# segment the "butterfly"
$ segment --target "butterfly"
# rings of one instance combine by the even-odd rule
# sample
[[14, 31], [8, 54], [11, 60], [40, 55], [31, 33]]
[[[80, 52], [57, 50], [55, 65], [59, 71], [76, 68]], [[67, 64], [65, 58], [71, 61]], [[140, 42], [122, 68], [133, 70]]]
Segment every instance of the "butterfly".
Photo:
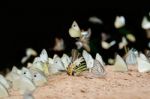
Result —
[[146, 16], [144, 16], [142, 22], [141, 27], [142, 25], [143, 30], [144, 28], [145, 30], [150, 29], [150, 22]]
[[55, 39], [55, 45], [53, 49], [55, 51], [61, 51], [65, 49], [64, 42], [65, 41], [61, 38], [62, 39], [56, 38]]
[[122, 27], [125, 26], [125, 20], [124, 16], [116, 16], [116, 18], [114, 24], [115, 28], [117, 28], [117, 29]]
[[146, 54], [140, 53], [139, 54], [140, 59], [144, 60], [145, 61], [149, 62], [148, 58], [144, 55]]
[[67, 68], [70, 63], [71, 63], [71, 59], [70, 58], [67, 54], [63, 54], [62, 58], [61, 56], [61, 60], [63, 63], [65, 68]]
[[41, 71], [37, 69], [32, 69], [32, 75], [33, 81], [36, 86], [42, 86], [46, 84], [47, 83], [47, 79], [44, 73]]
[[137, 64], [137, 56], [135, 52], [135, 49], [131, 48], [133, 49], [129, 50], [125, 58], [125, 60], [128, 66], [129, 65], [133, 65]]
[[87, 70], [87, 69], [84, 59], [81, 55], [76, 49], [72, 49], [71, 56], [72, 54], [71, 61], [71, 62], [67, 68], [67, 74], [70, 75], [78, 75], [84, 71]]
[[49, 67], [49, 72], [50, 74], [54, 74], [58, 73], [62, 71], [65, 71], [66, 69], [60, 57], [59, 56], [55, 56], [53, 59], [53, 65], [52, 63]]
[[146, 16], [144, 16], [142, 22], [142, 24], [141, 25], [144, 30], [146, 30], [146, 34], [147, 38], [150, 38], [150, 22]]
[[138, 71], [143, 73], [148, 72], [150, 72], [150, 63], [146, 60], [141, 57], [139, 57], [137, 58], [138, 66]]
[[8, 73], [5, 78], [11, 82], [17, 77], [15, 76], [21, 75], [22, 71], [21, 73], [21, 70], [20, 70], [15, 66], [14, 65], [11, 71], [11, 72]]
[[49, 75], [48, 66], [49, 58], [46, 50], [44, 49], [43, 49], [39, 57], [37, 57], [34, 59], [33, 64], [30, 68], [36, 68], [42, 71], [47, 75]]
[[21, 61], [22, 65], [23, 64], [32, 56], [37, 56], [37, 52], [33, 49], [31, 48], [27, 48], [26, 51], [26, 56], [23, 57]]
[[116, 55], [115, 62], [114, 66], [113, 64], [114, 68], [114, 71], [120, 72], [124, 72], [128, 71], [128, 68], [125, 62], [120, 55]]
[[103, 23], [102, 20], [95, 16], [91, 16], [93, 17], [89, 17], [88, 21], [95, 24], [102, 24]]
[[24, 67], [22, 67], [21, 72], [22, 70], [22, 75], [23, 75], [31, 80], [32, 80], [32, 76], [31, 72], [28, 68]]
[[96, 55], [95, 59], [99, 61], [102, 66], [105, 66], [105, 62], [103, 61], [102, 56], [98, 53], [96, 53]]
[[41, 52], [40, 56], [40, 60], [43, 62], [47, 62], [48, 60], [48, 54], [46, 50], [44, 48]]
[[86, 64], [88, 69], [92, 68], [94, 64], [94, 60], [92, 56], [85, 50], [83, 50], [82, 55], [85, 60]]
[[130, 42], [135, 42], [136, 40], [135, 36], [133, 34], [129, 33], [128, 34], [127, 32], [126, 37]]
[[119, 49], [121, 49], [128, 45], [128, 43], [125, 37], [122, 37], [122, 40], [119, 44]]
[[107, 49], [108, 49], [116, 44], [116, 41], [114, 40], [109, 43], [105, 41], [101, 41], [101, 44], [102, 48]]
[[91, 49], [89, 45], [90, 41], [89, 42], [91, 35], [91, 29], [89, 27], [88, 31], [82, 31], [81, 33], [81, 37], [80, 35], [79, 39], [77, 39], [76, 43], [74, 44], [76, 44], [78, 49], [81, 49], [82, 47], [89, 52], [90, 52]]
[[95, 59], [94, 62], [94, 64], [90, 71], [91, 71], [92, 74], [96, 77], [101, 77], [105, 75], [106, 74], [105, 69], [98, 60]]
[[8, 91], [2, 83], [0, 83], [0, 98], [8, 97], [9, 95]]
[[81, 37], [81, 31], [76, 21], [73, 21], [71, 28], [69, 28], [69, 35], [74, 38], [79, 37]]
[[11, 87], [9, 83], [5, 78], [4, 76], [0, 74], [0, 83], [7, 89], [9, 89]]
[[27, 91], [33, 91], [37, 88], [36, 87], [32, 81], [32, 80], [29, 79], [23, 75], [17, 75], [13, 81], [12, 84], [13, 89], [15, 90], [19, 90], [20, 94], [23, 94]]

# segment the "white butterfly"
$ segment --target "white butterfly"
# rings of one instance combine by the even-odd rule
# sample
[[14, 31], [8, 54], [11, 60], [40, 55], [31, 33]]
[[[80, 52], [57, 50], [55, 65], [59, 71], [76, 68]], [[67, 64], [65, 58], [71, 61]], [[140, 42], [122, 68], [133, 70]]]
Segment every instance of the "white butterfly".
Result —
[[43, 49], [40, 55], [40, 60], [43, 62], [48, 62], [48, 55], [46, 50], [44, 49]]
[[65, 67], [66, 69], [71, 62], [71, 59], [70, 58], [67, 54], [63, 54], [62, 58], [61, 56], [61, 61], [62, 61]]
[[148, 72], [150, 72], [150, 63], [147, 61], [140, 57], [137, 58], [138, 66], [138, 71], [143, 73]]
[[91, 36], [91, 29], [89, 27], [88, 31], [83, 31], [81, 32], [81, 36], [80, 37], [76, 43], [78, 49], [81, 49], [82, 47], [89, 52], [90, 52], [91, 48], [90, 50], [89, 42], [90, 43], [89, 41]]
[[62, 61], [61, 62], [61, 58], [59, 56], [55, 56], [53, 60], [53, 64], [50, 66], [49, 67], [49, 73], [51, 74], [55, 74], [60, 72], [61, 71], [67, 70], [66, 69]]
[[140, 60], [141, 59], [145, 61], [149, 62], [148, 58], [142, 53], [139, 53]]
[[36, 61], [35, 63], [35, 60], [30, 68], [31, 69], [35, 68], [40, 70], [44, 72], [44, 67], [43, 69], [44, 63], [41, 61]]
[[41, 71], [37, 69], [33, 69], [35, 70], [32, 70], [32, 75], [33, 81], [36, 86], [42, 86], [46, 84], [47, 83], [47, 79], [44, 73]]
[[31, 48], [27, 48], [26, 51], [26, 56], [22, 58], [21, 63], [25, 63], [31, 56], [37, 56], [37, 52], [33, 49]]
[[46, 50], [44, 49], [43, 49], [40, 54], [40, 56], [35, 58], [33, 62], [34, 63], [41, 61], [42, 62], [48, 62], [48, 55]]
[[29, 68], [36, 68], [42, 71], [47, 75], [49, 75], [48, 66], [48, 64], [49, 60], [48, 55], [45, 49], [43, 49], [40, 55], [40, 57], [36, 57], [33, 62], [33, 65]]
[[0, 83], [7, 89], [9, 89], [11, 87], [9, 83], [5, 78], [4, 76], [0, 74]]
[[150, 22], [146, 16], [144, 16], [142, 22], [141, 27], [142, 25], [143, 30], [144, 28], [145, 30], [150, 29]]
[[21, 72], [22, 70], [22, 75], [23, 75], [31, 80], [32, 80], [32, 76], [31, 72], [28, 68], [24, 67], [22, 67]]
[[128, 66], [129, 65], [133, 65], [137, 64], [137, 56], [134, 51], [134, 49], [131, 49], [127, 54], [125, 58], [125, 60]]
[[128, 71], [128, 68], [125, 62], [120, 55], [117, 55], [115, 61], [114, 67], [114, 71], [120, 72], [124, 72]]
[[77, 49], [81, 49], [83, 46], [82, 42], [78, 41], [75, 42], [75, 43], [77, 47]]
[[13, 81], [12, 84], [14, 85], [12, 85], [14, 90], [19, 90], [20, 94], [23, 94], [27, 91], [34, 91], [36, 88], [33, 82], [29, 79], [23, 75], [17, 75]]
[[81, 37], [81, 31], [76, 21], [73, 21], [71, 28], [69, 30], [69, 35], [74, 38], [79, 37]]
[[87, 51], [83, 50], [82, 55], [85, 60], [86, 64], [88, 69], [92, 68], [94, 64], [94, 59], [93, 58]]
[[55, 38], [55, 45], [53, 49], [55, 51], [61, 51], [65, 49], [64, 42], [65, 41], [61, 38], [62, 39]]
[[10, 72], [6, 75], [6, 79], [12, 82], [15, 78], [16, 76], [21, 75], [22, 71], [21, 73], [21, 69], [20, 71], [16, 66], [13, 66], [12, 70], [10, 71], [12, 72]]
[[105, 62], [103, 61], [102, 56], [98, 53], [96, 53], [96, 55], [95, 59], [99, 61], [102, 66], [105, 66]]
[[95, 24], [102, 24], [103, 23], [102, 20], [95, 16], [91, 17], [90, 17], [88, 21]]
[[150, 38], [150, 22], [146, 16], [144, 16], [142, 22], [142, 24], [141, 25], [144, 30], [146, 30], [146, 34], [147, 38]]
[[0, 98], [4, 99], [2, 98], [7, 97], [9, 96], [9, 95], [8, 91], [3, 84], [0, 83]]
[[116, 41], [114, 40], [109, 43], [105, 41], [101, 41], [101, 44], [102, 48], [107, 49], [108, 49], [116, 44]]
[[121, 49], [128, 45], [128, 43], [125, 37], [122, 37], [122, 40], [119, 44], [119, 49]]
[[53, 59], [49, 57], [48, 62], [49, 65], [52, 65], [54, 63]]
[[115, 28], [117, 28], [117, 29], [122, 27], [125, 26], [125, 20], [124, 16], [116, 16], [116, 18], [114, 24]]
[[103, 77], [106, 73], [104, 68], [98, 60], [94, 60], [94, 64], [93, 67], [92, 67], [90, 72], [92, 73], [94, 77]]

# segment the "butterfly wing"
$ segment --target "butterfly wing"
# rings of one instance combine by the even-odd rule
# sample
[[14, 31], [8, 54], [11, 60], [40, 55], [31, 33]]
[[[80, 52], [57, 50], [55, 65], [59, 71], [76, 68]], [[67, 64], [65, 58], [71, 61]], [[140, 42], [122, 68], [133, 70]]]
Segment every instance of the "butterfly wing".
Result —
[[91, 69], [91, 73], [95, 76], [97, 77], [101, 77], [105, 75], [106, 73], [104, 68], [100, 63], [98, 60], [94, 60], [94, 65]]
[[114, 67], [114, 71], [119, 72], [124, 72], [128, 71], [128, 68], [125, 62], [120, 55], [117, 55], [115, 61]]
[[44, 73], [38, 70], [33, 70], [32, 72], [32, 76], [34, 84], [37, 86], [42, 86], [47, 83], [47, 79]]
[[87, 66], [87, 68], [92, 68], [93, 67], [93, 63], [94, 59], [93, 58], [87, 51], [83, 50], [82, 55], [86, 62]]
[[79, 27], [76, 21], [75, 20], [72, 24], [71, 28], [69, 30], [69, 35], [74, 38], [79, 37], [81, 37], [81, 32]]
[[144, 72], [142, 73], [146, 72], [150, 72], [150, 63], [145, 60], [141, 59], [143, 58], [138, 57], [137, 59], [138, 65], [138, 71], [140, 72]]
[[43, 49], [40, 55], [40, 58], [42, 62], [48, 62], [48, 55], [46, 50], [44, 49]]
[[0, 83], [0, 98], [3, 98], [9, 96], [8, 91], [3, 85], [3, 84]]
[[6, 89], [9, 89], [10, 87], [9, 83], [8, 82], [3, 75], [0, 74], [0, 83], [3, 84]]
[[104, 65], [105, 67], [105, 64], [103, 60], [101, 55], [98, 53], [96, 53], [96, 55], [95, 59], [99, 61], [103, 67]]

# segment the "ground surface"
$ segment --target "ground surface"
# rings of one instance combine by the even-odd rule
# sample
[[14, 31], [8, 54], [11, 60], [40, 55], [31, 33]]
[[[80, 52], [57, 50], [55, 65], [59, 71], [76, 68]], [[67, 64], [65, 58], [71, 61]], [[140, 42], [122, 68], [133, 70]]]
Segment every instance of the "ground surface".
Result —
[[[113, 70], [112, 66], [107, 66], [109, 67], [106, 67], [107, 74], [105, 78], [92, 78], [94, 79], [87, 78], [84, 76], [75, 77], [69, 76], [66, 74], [57, 75], [49, 77], [49, 81], [48, 84], [42, 87], [37, 88], [33, 94], [33, 95], [35, 98], [36, 99], [149, 99], [150, 97], [150, 73], [141, 73], [137, 72], [137, 67], [133, 66], [131, 66], [129, 67], [129, 71], [125, 73], [114, 72], [111, 70]], [[10, 90], [10, 97], [4, 98], [7, 99], [22, 99], [22, 96], [20, 95], [15, 91]]]

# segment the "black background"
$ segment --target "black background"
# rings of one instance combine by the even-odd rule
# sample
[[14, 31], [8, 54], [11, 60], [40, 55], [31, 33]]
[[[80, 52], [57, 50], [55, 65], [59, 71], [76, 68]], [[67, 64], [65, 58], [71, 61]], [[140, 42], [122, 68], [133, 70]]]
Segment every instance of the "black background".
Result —
[[[64, 5], [66, 7], [60, 7], [56, 4], [55, 8], [50, 6], [54, 4], [48, 4], [44, 6], [44, 5], [38, 8], [38, 6], [37, 5], [41, 3], [39, 1], [38, 3], [38, 4], [33, 4], [37, 7], [32, 7], [33, 3], [27, 5], [31, 6], [29, 8], [24, 6], [15, 4], [14, 2], [10, 1], [8, 4], [8, 8], [1, 8], [1, 18], [0, 25], [1, 23], [0, 32], [0, 65], [2, 68], [5, 67], [9, 67], [14, 65], [18, 65], [21, 59], [25, 54], [25, 49], [29, 47], [31, 47], [35, 49], [39, 53], [44, 48], [48, 50], [53, 47], [54, 43], [54, 37], [60, 37], [64, 38], [66, 44], [66, 48], [68, 52], [69, 51], [74, 47], [75, 47], [73, 41], [68, 34], [68, 30], [74, 20], [76, 20], [81, 28], [86, 29], [93, 26], [88, 22], [88, 18], [91, 16], [96, 16], [102, 19], [104, 23], [104, 26], [96, 26], [95, 30], [93, 30], [95, 37], [97, 36], [96, 32], [97, 33], [104, 31], [113, 35], [116, 35], [113, 23], [116, 15], [121, 15], [125, 16], [127, 22], [126, 23], [129, 29], [135, 34], [138, 39], [138, 40], [135, 46], [141, 50], [145, 47], [144, 42], [146, 40], [144, 37], [144, 30], [141, 29], [141, 23], [143, 16], [144, 15], [148, 15], [150, 8], [148, 4], [146, 2], [140, 5], [136, 5], [135, 3], [131, 4], [128, 3], [124, 5], [119, 5], [123, 3], [121, 3], [118, 5], [109, 5], [100, 3], [98, 4], [85, 5], [81, 4], [78, 8], [78, 3], [74, 5]], [[103, 54], [106, 55], [107, 53]]]

